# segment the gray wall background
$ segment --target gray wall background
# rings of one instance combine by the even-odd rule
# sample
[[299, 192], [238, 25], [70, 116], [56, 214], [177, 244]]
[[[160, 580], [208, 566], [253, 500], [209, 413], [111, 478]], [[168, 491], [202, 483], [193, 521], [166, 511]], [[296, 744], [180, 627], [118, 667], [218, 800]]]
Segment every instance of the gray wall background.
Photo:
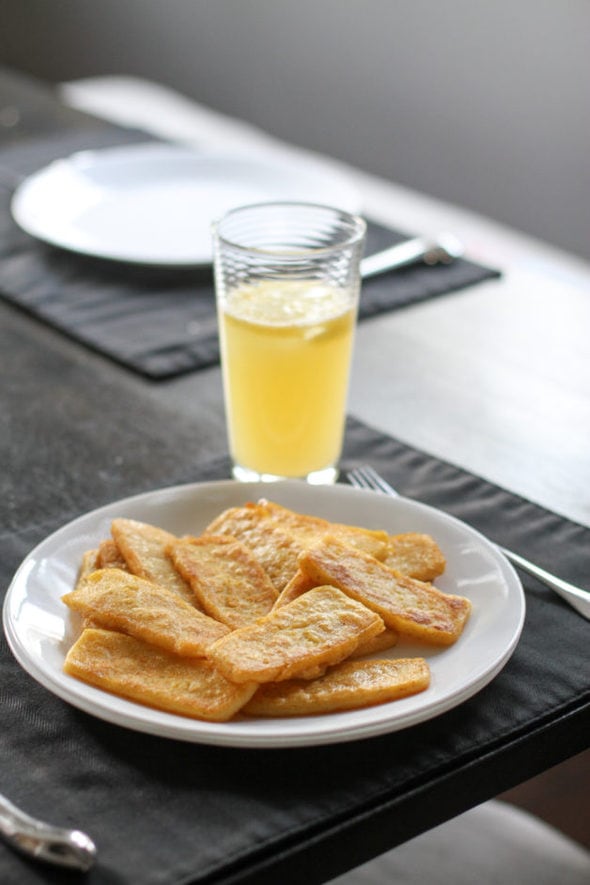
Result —
[[209, 106], [251, 120], [279, 137], [332, 155], [390, 179], [485, 214], [590, 259], [590, 0], [243, 0], [0, 0], [0, 62], [56, 82], [101, 74], [134, 74], [159, 81]]

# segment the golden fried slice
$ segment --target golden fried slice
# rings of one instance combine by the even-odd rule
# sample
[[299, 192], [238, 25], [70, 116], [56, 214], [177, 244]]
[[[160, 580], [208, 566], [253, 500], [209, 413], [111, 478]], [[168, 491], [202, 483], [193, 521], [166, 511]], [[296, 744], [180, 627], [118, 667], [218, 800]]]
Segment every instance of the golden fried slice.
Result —
[[291, 602], [309, 590], [317, 586], [317, 582], [298, 569], [294, 576], [280, 593], [275, 603], [275, 608]]
[[279, 528], [290, 533], [305, 546], [316, 543], [322, 535], [327, 534], [337, 537], [358, 549], [362, 550], [382, 560], [388, 551], [389, 537], [385, 531], [373, 530], [337, 523], [333, 523], [319, 517], [298, 513], [266, 499], [261, 499], [258, 503], [266, 509], [269, 519]]
[[167, 550], [176, 568], [190, 585], [203, 611], [232, 628], [241, 627], [268, 613], [277, 599], [277, 591], [261, 565], [249, 548], [232, 537], [207, 535], [199, 538], [189, 538], [173, 543]]
[[[99, 567], [98, 563], [99, 559], [99, 548], [87, 551], [83, 554], [75, 586], [76, 590], [92, 572], [96, 571]], [[83, 618], [82, 623], [83, 627], [95, 626], [95, 625], [90, 618]]]
[[266, 508], [261, 504], [249, 502], [241, 506], [232, 507], [223, 511], [208, 525], [203, 534], [228, 534], [241, 539], [245, 536], [268, 515]]
[[[349, 657], [353, 658], [384, 651], [396, 645], [398, 641], [398, 633], [391, 628], [387, 628], [379, 634], [361, 643], [355, 651]], [[299, 569], [294, 577], [280, 594], [275, 604], [275, 608], [292, 601], [317, 585], [316, 581]]]
[[113, 539], [105, 539], [98, 547], [97, 568], [104, 568], [111, 567], [123, 570], [128, 571], [127, 564], [119, 549]]
[[455, 642], [461, 633], [472, 608], [469, 600], [463, 597], [442, 593], [430, 585], [399, 574], [374, 558], [354, 549], [335, 538], [326, 537], [317, 546], [302, 554], [299, 561], [301, 570], [318, 583], [332, 584], [347, 594], [380, 614], [386, 625], [403, 635], [414, 637], [436, 645], [449, 645]]
[[362, 529], [358, 527], [335, 523], [329, 524], [329, 534], [338, 538], [344, 542], [349, 544], [353, 547], [381, 560], [387, 555], [388, 546], [387, 533], [383, 531], [375, 530]]
[[365, 606], [351, 599], [334, 587], [316, 587], [287, 605], [274, 609], [270, 613], [253, 624], [234, 631], [214, 644], [209, 651], [209, 657], [230, 680], [238, 682], [253, 681], [260, 682], [279, 681], [304, 674], [308, 678], [321, 673], [326, 666], [340, 662], [357, 648], [360, 643], [382, 631], [384, 627], [382, 619]]
[[207, 528], [205, 534], [218, 535], [230, 535], [249, 547], [266, 572], [278, 593], [282, 590], [297, 571], [297, 559], [303, 548], [300, 542], [293, 536], [271, 524], [268, 518], [268, 510], [262, 505], [250, 503], [242, 507], [230, 508], [218, 516]]
[[399, 637], [398, 633], [387, 626], [382, 632], [371, 638], [360, 643], [356, 650], [348, 657], [351, 659], [356, 659], [360, 657], [385, 651], [393, 647], [397, 644]]
[[97, 568], [98, 568], [98, 557], [99, 553], [98, 549], [93, 549], [85, 552], [82, 557], [76, 580], [76, 587], [89, 574]]
[[238, 685], [231, 683], [207, 660], [180, 657], [124, 634], [98, 629], [86, 629], [69, 651], [64, 664], [64, 672], [94, 686], [140, 703], [166, 711], [194, 718], [215, 721], [227, 721], [249, 700], [256, 688], [255, 683]]
[[446, 561], [441, 549], [430, 535], [417, 533], [405, 533], [394, 536], [390, 536], [386, 555], [382, 560], [386, 565], [406, 576], [427, 582], [433, 581], [444, 572]]
[[382, 559], [388, 552], [388, 535], [384, 532], [333, 523], [318, 517], [298, 513], [266, 499], [260, 499], [257, 503], [249, 502], [245, 506], [227, 509], [207, 527], [206, 534], [230, 534], [250, 547], [273, 582], [278, 591], [282, 592], [297, 571], [297, 558], [303, 550], [316, 543], [321, 536], [328, 532], [342, 538], [354, 546]]
[[[355, 650], [347, 656], [347, 660], [356, 660], [360, 658], [386, 651], [392, 648], [397, 644], [399, 637], [396, 631], [386, 627], [382, 632], [368, 639], [361, 641]], [[329, 669], [326, 665], [324, 668], [313, 667], [309, 672], [303, 671], [298, 674], [298, 679], [302, 680], [311, 679], [315, 679]]]
[[[392, 648], [397, 644], [399, 637], [397, 633], [389, 628], [385, 628], [381, 633], [360, 642], [356, 649], [348, 655], [347, 660], [354, 660], [386, 651]], [[304, 671], [298, 674], [298, 679], [314, 679], [330, 668], [326, 667], [320, 668], [315, 667], [308, 673]]]
[[166, 553], [166, 547], [177, 540], [174, 535], [160, 528], [131, 519], [118, 518], [113, 521], [111, 527], [113, 538], [125, 561], [130, 572], [165, 587], [181, 596], [187, 601], [196, 606], [196, 600], [190, 587], [178, 573]]
[[227, 627], [197, 610], [177, 594], [146, 580], [114, 568], [107, 568], [92, 572], [74, 590], [61, 598], [67, 606], [103, 628], [124, 632], [150, 643], [181, 655], [202, 658], [211, 644], [230, 632]]
[[429, 686], [430, 674], [427, 662], [422, 658], [374, 660], [359, 662], [344, 662], [332, 668], [324, 675], [310, 682], [299, 679], [261, 685], [252, 698], [243, 708], [243, 712], [250, 715], [267, 717], [312, 715], [346, 710], [370, 706], [396, 700], [425, 690]]

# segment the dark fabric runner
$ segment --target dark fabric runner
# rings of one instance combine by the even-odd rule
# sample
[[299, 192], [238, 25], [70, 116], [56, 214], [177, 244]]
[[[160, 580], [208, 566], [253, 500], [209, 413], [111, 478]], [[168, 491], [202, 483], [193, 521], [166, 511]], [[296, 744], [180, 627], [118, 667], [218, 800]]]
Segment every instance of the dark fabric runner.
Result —
[[[438, 821], [439, 810], [430, 792], [453, 777], [457, 781], [451, 795], [478, 802], [536, 773], [534, 753], [527, 752], [528, 742], [547, 724], [576, 716], [577, 732], [569, 735], [570, 753], [585, 748], [590, 727], [590, 682], [587, 622], [536, 581], [523, 575], [527, 598], [526, 624], [519, 645], [503, 671], [477, 695], [444, 715], [401, 732], [344, 745], [283, 750], [238, 750], [195, 745], [139, 734], [102, 722], [69, 706], [40, 686], [19, 668], [3, 641], [0, 649], [1, 759], [0, 790], [33, 813], [90, 831], [99, 846], [99, 863], [84, 880], [91, 885], [179, 885], [183, 883], [278, 882], [322, 882], [322, 863], [335, 876], [334, 855], [317, 841], [328, 834], [340, 864], [356, 862], [368, 839], [376, 852]], [[85, 421], [70, 427], [69, 472], [78, 479], [70, 493], [22, 474], [22, 499], [20, 517], [0, 538], [0, 577], [5, 588], [22, 557], [48, 533], [80, 513], [124, 495], [186, 481], [227, 478], [230, 464], [224, 454], [195, 465], [190, 456], [195, 424], [177, 419], [173, 439], [161, 412], [129, 411], [126, 399], [97, 384], [93, 405], [99, 422], [103, 402], [109, 395], [110, 455]], [[344, 467], [369, 461], [402, 492], [444, 509], [572, 581], [585, 582], [590, 571], [590, 531], [466, 472], [349, 419]], [[30, 864], [0, 845], [0, 880], [7, 885], [78, 882], [79, 878]], [[265, 877], [264, 866], [269, 858], [283, 858], [279, 878]], [[123, 471], [112, 461], [112, 453], [132, 451], [134, 456]], [[396, 802], [418, 798], [417, 811], [395, 814]], [[390, 813], [382, 844], [374, 817]], [[448, 789], [444, 792], [447, 815], [454, 812]], [[546, 763], [550, 735], [541, 742]], [[350, 821], [361, 830], [348, 835]]]
[[[80, 342], [146, 377], [161, 380], [218, 363], [218, 336], [211, 269], [156, 269], [77, 255], [37, 241], [19, 229], [10, 215], [10, 201], [15, 181], [54, 160], [80, 150], [148, 141], [146, 134], [106, 123], [100, 128], [74, 130], [33, 139], [0, 149], [0, 296]], [[418, 265], [367, 280], [363, 286], [359, 315], [361, 319], [458, 290], [498, 276], [500, 272], [461, 258], [449, 265]], [[411, 235], [369, 222], [366, 253], [370, 255]]]

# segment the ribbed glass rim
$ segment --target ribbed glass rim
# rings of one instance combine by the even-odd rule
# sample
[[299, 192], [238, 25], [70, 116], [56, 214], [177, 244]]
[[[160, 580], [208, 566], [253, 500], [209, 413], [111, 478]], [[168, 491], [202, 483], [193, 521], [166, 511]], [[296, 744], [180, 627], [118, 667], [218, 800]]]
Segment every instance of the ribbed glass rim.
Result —
[[271, 257], [275, 259], [283, 257], [293, 259], [293, 251], [288, 249], [266, 248], [254, 245], [246, 246], [221, 233], [220, 227], [227, 221], [242, 213], [260, 209], [277, 209], [302, 208], [321, 210], [346, 219], [350, 224], [352, 229], [348, 238], [328, 246], [301, 248], [297, 250], [297, 257], [329, 255], [355, 245], [361, 241], [365, 235], [367, 226], [366, 222], [360, 215], [326, 204], [295, 201], [271, 201], [243, 205], [232, 209], [211, 224], [213, 233], [222, 244], [237, 251], [245, 253]]

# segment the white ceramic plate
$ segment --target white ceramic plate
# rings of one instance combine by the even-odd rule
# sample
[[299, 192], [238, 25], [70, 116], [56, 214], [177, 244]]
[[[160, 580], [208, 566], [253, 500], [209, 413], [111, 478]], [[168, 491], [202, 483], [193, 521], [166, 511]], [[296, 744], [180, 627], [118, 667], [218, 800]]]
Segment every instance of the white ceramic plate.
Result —
[[[398, 730], [441, 714], [475, 694], [497, 674], [511, 655], [521, 632], [525, 610], [523, 590], [513, 568], [485, 538], [461, 522], [430, 507], [402, 498], [396, 499], [343, 486], [319, 487], [297, 482], [247, 484], [225, 481], [167, 488], [118, 501], [76, 519], [44, 540], [22, 563], [9, 588], [3, 610], [4, 629], [12, 651], [23, 668], [50, 691], [88, 713], [135, 730], [193, 742], [246, 747], [282, 747], [343, 742]], [[453, 647], [438, 650], [401, 643], [388, 654], [395, 657], [423, 654], [429, 661], [432, 677], [430, 687], [422, 694], [371, 708], [321, 716], [267, 720], [253, 719], [218, 724], [198, 721], [144, 707], [89, 686], [61, 672], [65, 656], [76, 635], [70, 614], [59, 598], [73, 586], [82, 553], [109, 535], [111, 519], [119, 515], [156, 524], [176, 534], [197, 533], [225, 508], [266, 496], [295, 510], [394, 533], [413, 531], [429, 533], [436, 539], [447, 557], [447, 572], [436, 582], [441, 590], [469, 596], [474, 608], [462, 636]]]
[[360, 204], [358, 193], [346, 176], [319, 160], [301, 162], [196, 152], [188, 148], [157, 144], [147, 144], [80, 152], [54, 162], [27, 178], [16, 190], [11, 203], [12, 217], [26, 232], [39, 239], [68, 250], [97, 257], [158, 266], [197, 266], [211, 263], [211, 222], [236, 206], [275, 200], [288, 200], [329, 204], [348, 211], [359, 212]]

